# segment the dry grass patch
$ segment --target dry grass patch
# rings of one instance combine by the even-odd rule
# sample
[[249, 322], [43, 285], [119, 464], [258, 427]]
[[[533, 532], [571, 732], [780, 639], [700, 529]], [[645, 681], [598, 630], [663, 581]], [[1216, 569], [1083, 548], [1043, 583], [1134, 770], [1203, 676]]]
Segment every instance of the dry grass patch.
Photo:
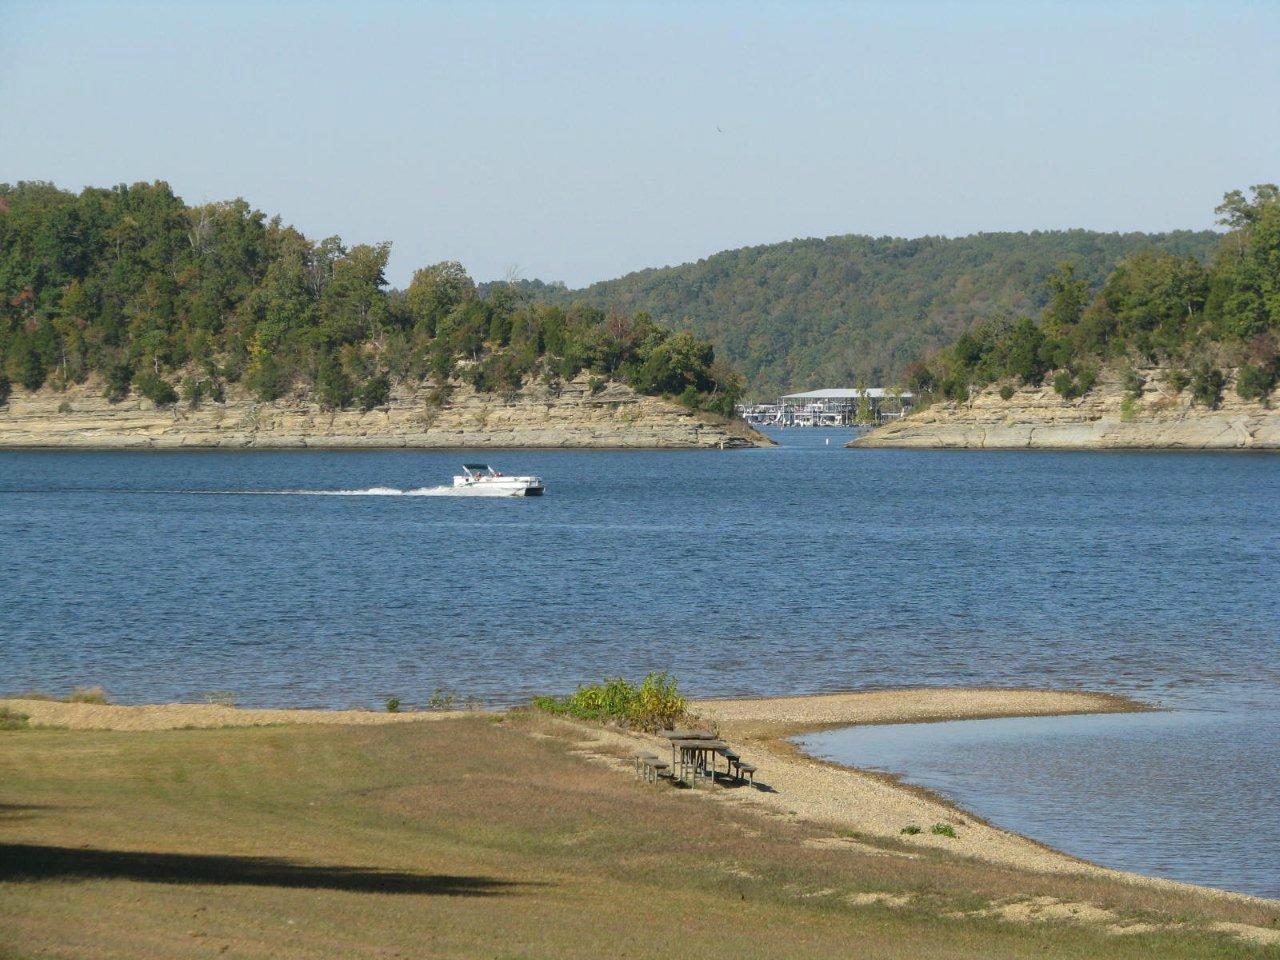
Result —
[[[1185, 909], [1194, 919], [1267, 926], [1261, 913], [1163, 898], [1098, 881], [1034, 878], [928, 851], [911, 860], [858, 849], [813, 849], [803, 841], [831, 835], [818, 825], [776, 823], [736, 804], [706, 802], [704, 793], [656, 786], [571, 755], [554, 720], [522, 716], [386, 726], [315, 726], [135, 732], [31, 730], [0, 737], [0, 926], [10, 958], [382, 958], [396, 956], [598, 958], [604, 956], [848, 957], [851, 950], [881, 958], [951, 957], [1241, 957], [1262, 949], [1210, 931], [1159, 932], [1122, 937], [1054, 921], [1030, 927], [987, 917], [946, 918], [946, 912], [978, 910], [994, 900], [1027, 894], [1101, 903], [1125, 919], [1166, 921]], [[848, 898], [872, 894], [902, 900], [859, 903]]]

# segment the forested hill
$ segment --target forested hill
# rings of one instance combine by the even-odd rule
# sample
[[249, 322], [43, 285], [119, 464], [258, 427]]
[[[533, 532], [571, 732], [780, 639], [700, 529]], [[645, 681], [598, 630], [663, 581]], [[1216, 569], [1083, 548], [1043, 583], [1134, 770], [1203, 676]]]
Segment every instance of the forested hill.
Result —
[[390, 244], [345, 244], [335, 236], [316, 242], [240, 200], [189, 207], [162, 182], [67, 192], [42, 181], [0, 186], [0, 409], [13, 388], [63, 390], [96, 377], [106, 397], [116, 402], [135, 392], [160, 405], [221, 400], [228, 384], [239, 384], [265, 403], [295, 396], [335, 410], [356, 404], [367, 410], [387, 403], [393, 382], [430, 381], [442, 397], [461, 378], [481, 392], [514, 392], [535, 376], [551, 388], [589, 370], [594, 391], [615, 379], [645, 394], [673, 396], [688, 407], [729, 414], [742, 380], [693, 334], [662, 328], [643, 315], [609, 314], [586, 305], [535, 303], [505, 286], [481, 294], [460, 265], [451, 261], [421, 268], [405, 291], [388, 290], [384, 275]]
[[1227, 193], [1216, 211], [1227, 230], [1207, 266], [1195, 258], [1162, 251], [1138, 250], [1123, 259], [1096, 292], [1068, 263], [1053, 273], [1046, 285], [1051, 297], [1038, 319], [991, 317], [909, 372], [908, 385], [925, 399], [941, 397], [963, 405], [977, 389], [999, 382], [1001, 399], [1009, 402], [1019, 386], [1036, 387], [1052, 374], [1053, 389], [1068, 402], [1087, 395], [1097, 383], [1101, 366], [1120, 366], [1129, 413], [1135, 415], [1147, 384], [1139, 369], [1161, 368], [1165, 402], [1190, 386], [1192, 403], [1211, 409], [1217, 408], [1232, 375], [1239, 398], [1268, 405], [1280, 379], [1280, 186], [1269, 183]]
[[1145, 247], [1206, 261], [1221, 238], [1216, 232], [1116, 233], [1070, 230], [1026, 233], [987, 233], [954, 239], [927, 237], [914, 240], [847, 236], [800, 240], [723, 252], [691, 264], [638, 272], [575, 291], [535, 281], [522, 284], [533, 297], [558, 302], [581, 300], [608, 309], [649, 312], [659, 322], [689, 329], [713, 342], [717, 353], [747, 376], [749, 394], [763, 399], [783, 388], [799, 389], [866, 382], [879, 385], [900, 379], [907, 365], [950, 343], [979, 320], [999, 314], [1038, 314], [1047, 300], [1046, 278], [1063, 262], [1072, 262], [1077, 276], [1096, 288], [1123, 257]]

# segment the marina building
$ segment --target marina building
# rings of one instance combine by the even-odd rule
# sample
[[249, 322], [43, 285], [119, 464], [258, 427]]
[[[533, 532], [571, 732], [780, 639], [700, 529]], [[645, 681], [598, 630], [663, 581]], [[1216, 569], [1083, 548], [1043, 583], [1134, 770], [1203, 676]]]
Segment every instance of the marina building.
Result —
[[774, 403], [739, 406], [738, 411], [745, 421], [756, 426], [792, 427], [843, 427], [864, 424], [876, 424], [901, 417], [910, 410], [913, 396], [910, 392], [889, 388], [874, 387], [865, 389], [849, 388], [829, 388], [784, 395]]

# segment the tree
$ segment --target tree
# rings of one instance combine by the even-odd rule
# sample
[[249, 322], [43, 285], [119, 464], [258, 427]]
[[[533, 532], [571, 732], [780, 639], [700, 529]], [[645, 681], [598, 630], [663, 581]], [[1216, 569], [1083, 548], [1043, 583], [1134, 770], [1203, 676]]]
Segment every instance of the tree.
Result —
[[9, 377], [27, 390], [38, 390], [44, 383], [47, 376], [47, 368], [34, 339], [30, 334], [23, 331], [16, 335], [9, 346], [6, 365], [6, 371]]
[[1242, 399], [1266, 401], [1270, 394], [1275, 388], [1277, 381], [1277, 371], [1274, 365], [1268, 366], [1245, 364], [1240, 367], [1237, 379], [1237, 393]]
[[445, 261], [418, 270], [414, 273], [406, 294], [409, 311], [422, 332], [429, 336], [436, 336], [439, 322], [460, 304], [475, 297], [476, 293], [475, 285], [461, 264], [455, 261]]
[[362, 382], [355, 392], [355, 398], [361, 410], [367, 412], [377, 407], [385, 405], [389, 402], [391, 391], [391, 385], [390, 378], [384, 373], [379, 373]]
[[1018, 377], [1026, 385], [1040, 385], [1048, 368], [1044, 355], [1045, 336], [1040, 327], [1029, 318], [1021, 318], [1008, 333], [1003, 344], [1004, 362], [1004, 373]]
[[859, 392], [856, 405], [856, 422], [860, 424], [870, 424], [874, 422], [874, 415], [866, 381], [860, 381], [856, 388]]
[[1225, 382], [1225, 378], [1222, 372], [1207, 363], [1202, 363], [1193, 371], [1190, 384], [1192, 392], [1193, 401], [1211, 409], [1215, 409], [1220, 405], [1222, 390]]
[[327, 355], [321, 359], [315, 382], [316, 395], [322, 407], [329, 409], [344, 409], [352, 402], [354, 391], [352, 381], [332, 355]]
[[1042, 321], [1049, 336], [1060, 336], [1077, 325], [1089, 300], [1089, 281], [1077, 277], [1074, 263], [1064, 262], [1045, 279], [1049, 294], [1049, 300], [1044, 310]]
[[170, 406], [178, 401], [178, 394], [173, 385], [162, 377], [150, 371], [146, 371], [136, 377], [133, 384], [138, 393], [149, 400], [158, 407]]

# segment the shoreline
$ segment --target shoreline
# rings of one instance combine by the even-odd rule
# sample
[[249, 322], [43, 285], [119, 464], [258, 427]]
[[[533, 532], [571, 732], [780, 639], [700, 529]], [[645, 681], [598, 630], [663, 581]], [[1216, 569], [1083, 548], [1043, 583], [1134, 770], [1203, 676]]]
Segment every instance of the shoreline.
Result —
[[[861, 834], [910, 846], [919, 845], [1035, 873], [1087, 875], [1150, 888], [1189, 893], [1211, 899], [1275, 907], [1280, 901], [1247, 893], [1108, 867], [1073, 855], [1030, 837], [992, 824], [929, 788], [904, 782], [904, 775], [869, 770], [810, 755], [792, 738], [808, 733], [859, 726], [989, 719], [1157, 712], [1161, 707], [1118, 694], [1081, 691], [1053, 691], [1024, 688], [891, 688], [859, 692], [745, 699], [703, 700], [690, 705], [721, 725], [724, 735], [767, 753], [771, 767], [781, 763], [795, 777], [813, 770], [827, 797], [813, 797], [809, 815], [837, 826], [856, 827]], [[880, 816], [869, 823], [856, 810], [829, 802], [843, 790], [881, 800]], [[891, 812], [906, 817], [914, 814], [922, 833], [909, 837], [884, 827], [884, 815]], [[930, 819], [955, 826], [962, 844], [927, 833]], [[780, 805], [795, 807], [794, 795]]]
[[[1080, 875], [1231, 902], [1274, 907], [1279, 901], [1243, 893], [1105, 867], [1074, 856], [1031, 838], [993, 825], [925, 787], [904, 783], [900, 776], [853, 767], [807, 754], [792, 738], [807, 733], [853, 726], [1004, 718], [1152, 712], [1161, 708], [1118, 694], [1021, 688], [931, 688], [903, 687], [842, 693], [691, 701], [690, 708], [699, 718], [716, 726], [744, 756], [759, 765], [763, 790], [706, 793], [709, 800], [751, 805], [767, 816], [829, 828], [837, 833], [822, 845], [881, 855], [913, 857], [912, 848], [924, 848], [1041, 875]], [[354, 710], [236, 708], [211, 704], [112, 705], [3, 697], [0, 706], [27, 715], [32, 726], [89, 731], [141, 732], [303, 724], [378, 725], [451, 720], [469, 716], [508, 717], [512, 710], [386, 712]], [[588, 748], [574, 750], [620, 769], [631, 770], [629, 756], [639, 746], [665, 746], [657, 736], [556, 717], [555, 723], [590, 738]], [[952, 825], [956, 838], [930, 834], [934, 822]], [[901, 829], [909, 824], [921, 827], [919, 835], [902, 835]]]
[[94, 379], [59, 392], [46, 387], [34, 392], [16, 389], [0, 407], [0, 449], [105, 451], [128, 450], [287, 450], [626, 449], [729, 449], [773, 446], [774, 442], [742, 422], [684, 406], [668, 398], [646, 395], [616, 381], [600, 385], [583, 373], [554, 387], [532, 381], [509, 393], [483, 393], [462, 382], [450, 381], [446, 399], [427, 383], [397, 383], [384, 404], [368, 409], [327, 410], [311, 398], [293, 395], [268, 402], [259, 401], [242, 387], [229, 388], [222, 400], [195, 404], [185, 401], [161, 407], [135, 394], [113, 403]]
[[1136, 396], [1131, 394], [1119, 369], [1104, 367], [1094, 388], [1085, 395], [1070, 401], [1059, 396], [1048, 384], [1016, 386], [1008, 396], [1001, 395], [1002, 384], [992, 383], [975, 392], [966, 403], [942, 401], [885, 424], [845, 445], [854, 449], [1107, 450], [1128, 451], [1280, 451], [1280, 413], [1256, 401], [1241, 399], [1234, 390], [1225, 390], [1214, 409], [1195, 404], [1188, 391], [1174, 392], [1165, 387], [1170, 370], [1159, 367], [1144, 367], [1137, 371], [1144, 385]]

